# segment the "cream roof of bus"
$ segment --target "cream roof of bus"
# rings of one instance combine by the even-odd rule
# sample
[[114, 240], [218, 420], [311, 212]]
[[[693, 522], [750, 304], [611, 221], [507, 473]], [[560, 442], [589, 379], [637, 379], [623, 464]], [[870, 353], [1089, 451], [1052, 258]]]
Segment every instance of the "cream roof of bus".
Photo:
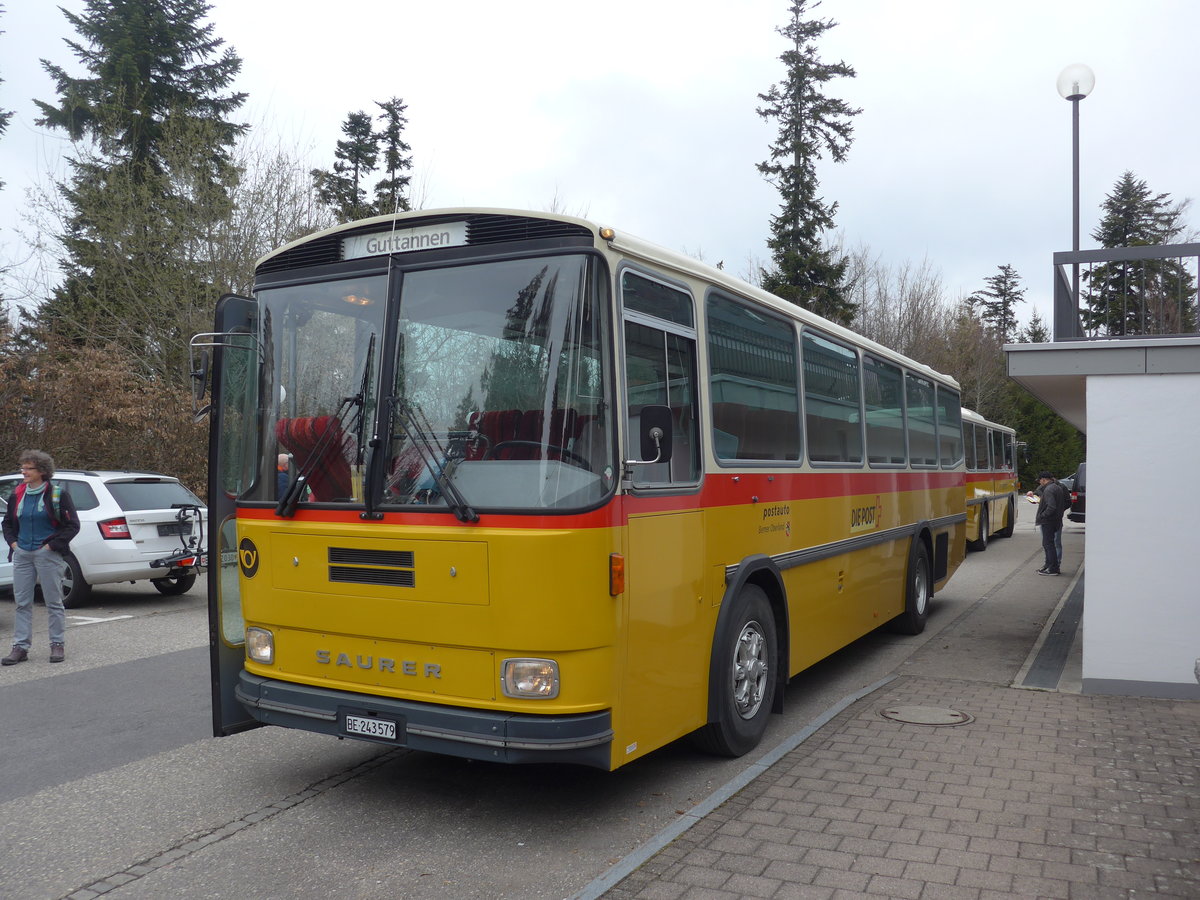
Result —
[[293, 248], [327, 236], [346, 231], [363, 229], [372, 225], [389, 226], [395, 223], [398, 227], [409, 221], [428, 218], [451, 219], [476, 215], [493, 215], [544, 219], [578, 224], [594, 232], [598, 232], [600, 226], [591, 221], [571, 216], [517, 209], [478, 207], [450, 207], [434, 209], [423, 209], [371, 217], [337, 225], [320, 231], [307, 234], [269, 252], [257, 260], [256, 268], [265, 262]]
[[[783, 315], [817, 327], [828, 334], [859, 346], [869, 353], [959, 389], [958, 382], [953, 378], [896, 352], [851, 330], [832, 322], [696, 259], [613, 228], [614, 237], [606, 242], [614, 251], [709, 282], [735, 294], [757, 301]], [[452, 207], [437, 209], [427, 209], [373, 217], [335, 226], [293, 241], [261, 257], [256, 266], [294, 247], [322, 237], [375, 224], [382, 226], [427, 218], [452, 219], [457, 216], [492, 215], [533, 218], [572, 223], [582, 226], [599, 235], [602, 226], [591, 220], [561, 214], [506, 208]]]
[[962, 407], [962, 418], [964, 422], [971, 422], [975, 424], [983, 424], [1010, 433], [1015, 434], [1015, 430], [1009, 426], [990, 421], [975, 411], [965, 407]]

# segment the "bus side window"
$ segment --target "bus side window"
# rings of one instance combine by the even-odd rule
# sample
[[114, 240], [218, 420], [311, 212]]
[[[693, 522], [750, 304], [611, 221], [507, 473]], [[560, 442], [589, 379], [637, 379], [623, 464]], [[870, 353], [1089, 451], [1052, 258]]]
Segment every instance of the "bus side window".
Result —
[[860, 464], [863, 460], [863, 436], [861, 406], [861, 379], [857, 354], [850, 348], [834, 342], [806, 329], [802, 337], [802, 354], [804, 375], [806, 430], [810, 461]]
[[795, 326], [714, 291], [707, 300], [709, 386], [711, 397], [713, 447], [718, 459], [797, 461], [801, 455], [801, 431]]

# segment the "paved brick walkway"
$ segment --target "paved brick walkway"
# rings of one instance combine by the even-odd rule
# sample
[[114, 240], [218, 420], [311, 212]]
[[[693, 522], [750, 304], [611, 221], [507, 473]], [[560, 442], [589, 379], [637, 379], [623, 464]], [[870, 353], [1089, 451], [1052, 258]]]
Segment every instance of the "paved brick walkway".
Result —
[[[999, 897], [1124, 898], [1145, 895], [1200, 898], [1200, 703], [1021, 690], [988, 683], [909, 677], [894, 680], [848, 708], [603, 895], [614, 900], [716, 900], [720, 898], [995, 898]], [[948, 726], [906, 724], [883, 717], [880, 711], [900, 705], [959, 710], [975, 718], [968, 725]]]

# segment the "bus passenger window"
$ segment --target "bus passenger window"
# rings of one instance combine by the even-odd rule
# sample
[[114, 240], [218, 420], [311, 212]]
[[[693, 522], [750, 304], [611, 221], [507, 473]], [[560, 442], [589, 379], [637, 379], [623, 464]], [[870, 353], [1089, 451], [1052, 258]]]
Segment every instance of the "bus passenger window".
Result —
[[911, 465], [919, 467], [930, 467], [938, 465], [937, 447], [934, 388], [932, 382], [907, 372], [905, 378], [906, 411]]
[[864, 397], [868, 460], [871, 465], [904, 465], [906, 460], [902, 372], [899, 367], [865, 354], [863, 359]]
[[811, 332], [805, 331], [802, 339], [805, 394], [805, 412], [810, 462], [862, 463], [863, 458], [862, 419], [860, 401], [860, 377], [857, 354], [852, 350]]
[[992, 468], [989, 458], [989, 450], [988, 431], [986, 427], [982, 426], [975, 426], [973, 431], [974, 435], [974, 452], [976, 460], [976, 467], [980, 470], [986, 471]]
[[942, 468], [952, 468], [961, 464], [963, 459], [963, 447], [961, 405], [959, 393], [939, 385], [937, 389], [938, 410], [937, 408], [940, 461]]
[[[662, 282], [625, 270], [621, 278], [622, 304], [628, 317], [625, 324], [625, 370], [628, 402], [626, 459], [640, 459], [639, 430], [640, 411], [646, 405], [666, 405], [672, 411], [672, 456], [669, 462], [633, 467], [634, 485], [645, 486], [683, 482], [694, 483], [699, 477], [699, 445], [695, 409], [697, 368], [691, 298], [687, 293]], [[662, 328], [651, 324], [651, 320], [661, 320]]]
[[791, 325], [760, 313], [719, 295], [712, 295], [707, 301], [708, 340], [714, 452], [720, 459], [796, 460], [800, 458], [800, 431], [795, 332]]

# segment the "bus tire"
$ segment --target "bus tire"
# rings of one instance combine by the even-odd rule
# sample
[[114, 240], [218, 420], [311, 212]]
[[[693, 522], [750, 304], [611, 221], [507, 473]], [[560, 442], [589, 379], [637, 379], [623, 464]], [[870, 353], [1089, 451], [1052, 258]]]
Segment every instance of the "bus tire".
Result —
[[932, 598], [932, 583], [929, 553], [923, 541], [918, 537], [913, 537], [916, 545], [910, 556], [909, 569], [906, 580], [905, 611], [888, 623], [889, 629], [897, 633], [912, 635], [920, 634], [924, 629], [928, 618], [930, 605]]
[[1016, 514], [1014, 501], [1010, 498], [1006, 506], [1006, 518], [1004, 527], [996, 532], [996, 537], [1004, 538], [1008, 538], [1012, 536], [1014, 532]]
[[715, 639], [713, 656], [716, 676], [709, 681], [715, 693], [716, 718], [693, 734], [694, 742], [700, 749], [715, 755], [739, 757], [756, 747], [764, 734], [773, 703], [778, 674], [775, 670], [780, 660], [775, 616], [764, 591], [756, 585], [746, 584], [734, 599], [735, 609]]

